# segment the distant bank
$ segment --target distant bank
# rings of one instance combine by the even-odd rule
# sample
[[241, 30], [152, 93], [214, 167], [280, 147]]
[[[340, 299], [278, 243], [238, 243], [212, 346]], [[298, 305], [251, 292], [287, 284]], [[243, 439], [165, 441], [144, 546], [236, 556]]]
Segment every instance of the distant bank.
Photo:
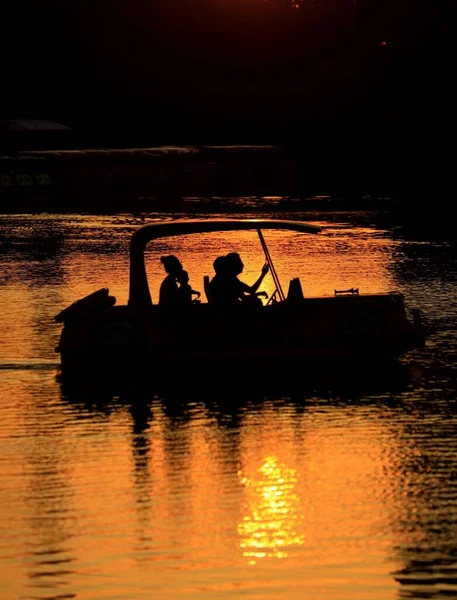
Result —
[[257, 205], [263, 209], [280, 207], [291, 210], [305, 206], [309, 208], [344, 207], [372, 207], [385, 204], [389, 199], [373, 190], [364, 189], [361, 180], [349, 184], [342, 179], [332, 183], [331, 172], [327, 177], [327, 185], [323, 185], [312, 164], [296, 154], [274, 145], [215, 145], [211, 146], [164, 146], [137, 148], [124, 148], [21, 150], [8, 156], [0, 157], [0, 171], [1, 213], [153, 211], [158, 210], [185, 210], [191, 207], [223, 208], [248, 206], [252, 209], [255, 202], [231, 203], [228, 199], [239, 197], [258, 198]]

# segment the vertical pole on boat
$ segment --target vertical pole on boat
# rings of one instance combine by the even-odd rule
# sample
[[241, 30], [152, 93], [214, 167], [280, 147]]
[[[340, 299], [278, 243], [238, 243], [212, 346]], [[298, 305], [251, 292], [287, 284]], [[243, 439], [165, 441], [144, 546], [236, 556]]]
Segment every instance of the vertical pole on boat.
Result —
[[267, 246], [261, 229], [256, 229], [264, 252], [267, 263], [269, 266], [280, 300], [285, 300], [285, 297], [277, 274], [275, 269]]

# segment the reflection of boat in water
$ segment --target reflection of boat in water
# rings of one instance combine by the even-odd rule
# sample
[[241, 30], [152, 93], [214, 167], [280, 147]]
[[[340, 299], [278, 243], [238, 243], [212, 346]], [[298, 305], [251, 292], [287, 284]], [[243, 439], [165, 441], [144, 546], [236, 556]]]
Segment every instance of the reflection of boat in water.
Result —
[[[105, 287], [77, 301], [59, 313], [55, 318], [64, 324], [57, 350], [60, 354], [63, 376], [106, 373], [109, 377], [145, 373], [149, 380], [158, 378], [168, 371], [175, 375], [187, 368], [193, 373], [200, 371], [207, 373], [218, 367], [229, 378], [234, 366], [238, 375], [259, 368], [280, 371], [284, 368], [299, 376], [316, 363], [327, 366], [332, 363], [358, 365], [363, 362], [372, 364], [400, 356], [409, 350], [424, 345], [424, 335], [418, 319], [409, 318], [403, 295], [397, 292], [359, 294], [357, 289], [335, 292], [333, 296], [304, 297], [299, 277], [290, 281], [287, 295], [283, 292], [262, 233], [266, 229], [284, 229], [306, 234], [317, 234], [321, 228], [304, 222], [274, 219], [209, 219], [205, 220], [179, 220], [149, 224], [139, 228], [132, 236], [130, 248], [130, 285], [127, 305], [118, 305]], [[241, 305], [228, 309], [217, 308], [209, 301], [176, 310], [153, 304], [146, 272], [144, 252], [149, 241], [164, 237], [242, 230], [257, 230], [276, 288], [265, 305]], [[260, 372], [267, 376], [271, 371]]]
[[72, 376], [67, 372], [59, 373], [57, 378], [63, 395], [66, 401], [102, 410], [121, 406], [148, 407], [158, 398], [162, 401], [168, 413], [173, 414], [180, 411], [187, 414], [189, 405], [202, 402], [216, 414], [231, 414], [248, 406], [260, 405], [266, 402], [283, 403], [289, 401], [295, 406], [309, 406], [324, 399], [326, 404], [368, 404], [372, 402], [397, 403], [395, 396], [414, 386], [415, 381], [407, 365], [398, 360], [383, 361], [372, 365], [348, 364], [344, 361], [311, 362], [307, 360], [305, 364], [279, 364], [267, 370], [258, 369], [254, 366], [228, 370], [225, 364], [205, 369], [202, 378], [202, 372], [185, 365], [175, 369], [170, 365], [155, 373], [151, 378], [145, 369], [146, 377], [81, 377], [76, 373]]

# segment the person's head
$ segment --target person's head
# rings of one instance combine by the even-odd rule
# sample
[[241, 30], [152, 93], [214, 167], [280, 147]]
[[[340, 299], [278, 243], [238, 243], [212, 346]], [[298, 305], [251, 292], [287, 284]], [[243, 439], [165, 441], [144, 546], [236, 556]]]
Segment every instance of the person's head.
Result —
[[189, 280], [189, 276], [187, 271], [185, 270], [181, 270], [177, 275], [176, 280], [181, 284], [187, 284]]
[[216, 274], [223, 274], [225, 270], [226, 261], [226, 257], [224, 256], [219, 256], [214, 260], [213, 265], [214, 270]]
[[160, 259], [164, 267], [165, 271], [169, 274], [176, 275], [181, 272], [183, 268], [181, 263], [177, 257], [173, 255], [166, 256], [162, 256]]
[[226, 262], [227, 266], [232, 274], [238, 275], [243, 272], [244, 265], [239, 254], [239, 253], [234, 252], [226, 254]]

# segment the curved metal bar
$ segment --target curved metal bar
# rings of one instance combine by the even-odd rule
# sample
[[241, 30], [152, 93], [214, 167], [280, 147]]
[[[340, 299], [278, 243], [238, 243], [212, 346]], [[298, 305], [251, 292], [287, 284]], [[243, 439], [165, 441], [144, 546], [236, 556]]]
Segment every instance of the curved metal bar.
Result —
[[280, 300], [285, 300], [285, 297], [277, 274], [270, 254], [261, 229], [257, 229], [257, 231], [267, 262], [269, 266], [272, 277], [276, 287], [276, 290], [273, 295], [274, 296], [277, 290]]

